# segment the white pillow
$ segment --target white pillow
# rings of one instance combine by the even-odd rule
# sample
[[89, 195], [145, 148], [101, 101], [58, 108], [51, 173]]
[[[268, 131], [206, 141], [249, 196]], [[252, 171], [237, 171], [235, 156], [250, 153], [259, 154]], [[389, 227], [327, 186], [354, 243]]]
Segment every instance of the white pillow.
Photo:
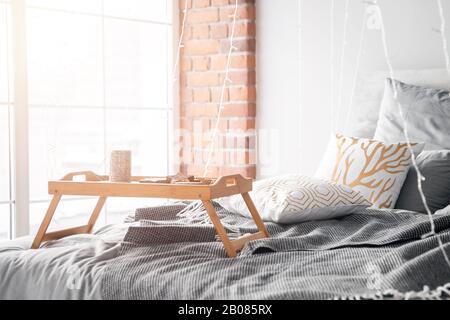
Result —
[[[383, 209], [394, 208], [395, 205], [411, 164], [411, 154], [406, 143], [400, 143], [386, 144], [380, 141], [344, 136], [340, 134], [336, 134], [330, 141], [329, 145], [318, 171], [316, 173], [316, 177], [332, 181], [349, 187], [361, 193], [366, 199], [372, 203], [374, 207]], [[424, 145], [413, 143], [413, 152], [417, 155], [422, 151]]]
[[[253, 190], [250, 194], [261, 216], [264, 221], [272, 221], [277, 223], [286, 224], [317, 220], [331, 219], [351, 214], [362, 208], [365, 208], [371, 205], [360, 193], [349, 188], [338, 184], [319, 179], [298, 175], [284, 175], [255, 182], [253, 186]], [[251, 216], [241, 196], [237, 195], [224, 198], [218, 200], [219, 204], [229, 211], [249, 217]]]

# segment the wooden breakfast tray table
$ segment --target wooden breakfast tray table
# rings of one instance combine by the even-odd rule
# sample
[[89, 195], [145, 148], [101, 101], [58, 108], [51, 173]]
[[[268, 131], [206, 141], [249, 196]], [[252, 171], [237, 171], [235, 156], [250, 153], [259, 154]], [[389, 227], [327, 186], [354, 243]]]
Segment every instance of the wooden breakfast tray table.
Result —
[[[109, 182], [109, 176], [100, 176], [90, 171], [70, 173], [60, 180], [48, 182], [48, 191], [53, 197], [32, 245], [32, 249], [38, 249], [42, 242], [60, 239], [72, 235], [78, 234], [91, 233], [102, 209], [108, 197], [168, 198], [182, 200], [201, 200], [222, 242], [229, 257], [236, 257], [238, 252], [242, 249], [247, 242], [258, 239], [270, 237], [249, 194], [252, 189], [252, 181], [239, 175], [224, 176], [217, 179], [194, 178], [186, 182], [172, 182], [169, 177], [148, 177], [136, 176], [131, 178], [131, 182]], [[253, 234], [246, 235], [234, 240], [230, 240], [210, 200], [241, 194], [248, 208], [259, 231]], [[72, 196], [98, 196], [98, 201], [91, 215], [87, 225], [51, 232], [46, 232], [63, 195]], [[83, 181], [73, 179], [78, 176], [85, 176]]]

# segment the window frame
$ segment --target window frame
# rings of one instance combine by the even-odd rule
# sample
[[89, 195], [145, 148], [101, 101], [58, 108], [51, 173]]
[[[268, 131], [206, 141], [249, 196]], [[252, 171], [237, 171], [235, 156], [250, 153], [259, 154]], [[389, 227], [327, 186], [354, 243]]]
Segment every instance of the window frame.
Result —
[[11, 95], [11, 71], [12, 49], [10, 28], [11, 20], [11, 0], [0, 0], [0, 4], [5, 5], [4, 17], [3, 14], [3, 10], [0, 16], [0, 20], [4, 19], [5, 37], [6, 60], [4, 61], [6, 64], [6, 86], [7, 88], [6, 99], [0, 101], [0, 110], [6, 111], [7, 119], [6, 117], [7, 125], [6, 131], [7, 133], [7, 148], [8, 152], [7, 157], [7, 169], [8, 179], [7, 183], [8, 187], [7, 198], [0, 198], [0, 206], [7, 206], [9, 215], [8, 218], [9, 224], [6, 229], [8, 233], [9, 238], [11, 238], [13, 233], [13, 212], [15, 204], [14, 202], [12, 186], [13, 182], [12, 161], [12, 153], [10, 152], [12, 145], [12, 113], [13, 103]]
[[[27, 38], [26, 29], [27, 19], [26, 15], [29, 8], [66, 12], [68, 10], [47, 8], [34, 6], [27, 6], [27, 0], [0, 0], [1, 3], [7, 3], [11, 5], [11, 20], [9, 25], [11, 29], [11, 52], [13, 57], [10, 70], [14, 93], [6, 107], [10, 110], [9, 124], [10, 142], [9, 148], [10, 164], [10, 199], [1, 203], [10, 205], [10, 230], [9, 234], [11, 239], [18, 237], [29, 235], [30, 231], [30, 204], [44, 201], [39, 199], [33, 201], [30, 197], [29, 164], [29, 129], [29, 111], [31, 107], [28, 100]], [[172, 36], [168, 41], [167, 47], [169, 55], [167, 72], [168, 100], [167, 108], [165, 108], [167, 120], [167, 175], [179, 170], [176, 164], [178, 156], [173, 145], [179, 120], [179, 77], [173, 82], [171, 76], [179, 40], [178, 36], [179, 20], [179, 3], [175, 0], [165, 0], [172, 1], [172, 8], [171, 17], [167, 21], [145, 20], [145, 22], [165, 25], [170, 27], [169, 32]], [[108, 15], [101, 14], [96, 16], [103, 19], [108, 18]], [[127, 20], [141, 22], [141, 19], [123, 18]], [[71, 12], [75, 14], [85, 14], [82, 12]], [[112, 15], [111, 18], [121, 19]], [[68, 201], [75, 201], [78, 199], [72, 199]]]

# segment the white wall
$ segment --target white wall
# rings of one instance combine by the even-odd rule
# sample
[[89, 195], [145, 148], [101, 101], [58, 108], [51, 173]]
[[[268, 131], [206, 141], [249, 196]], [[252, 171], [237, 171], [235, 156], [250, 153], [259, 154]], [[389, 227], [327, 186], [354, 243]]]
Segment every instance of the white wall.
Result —
[[[266, 176], [282, 173], [289, 172], [290, 168], [296, 168], [300, 160], [300, 146], [299, 131], [300, 111], [299, 78], [298, 5], [296, 0], [257, 0], [257, 50], [258, 102], [257, 106], [258, 148], [258, 167], [259, 175]], [[288, 156], [281, 155], [280, 150], [291, 150]]]
[[[347, 41], [343, 63], [344, 69], [341, 82], [340, 67], [342, 54], [345, 0], [335, 0], [334, 21], [334, 41], [331, 45], [331, 0], [257, 0], [258, 89], [258, 113], [257, 124], [259, 128], [259, 177], [285, 173], [313, 174], [320, 160], [332, 131], [343, 131], [351, 94], [352, 85], [366, 5], [363, 0], [349, 0]], [[439, 30], [440, 24], [438, 8], [435, 0], [377, 0], [383, 13], [386, 26], [387, 40], [393, 66], [397, 70], [412, 69], [445, 68], [445, 62]], [[386, 61], [383, 51], [380, 31], [366, 29], [359, 74], [386, 69]], [[446, 32], [450, 44], [450, 0], [443, 0], [445, 16], [449, 21]], [[342, 109], [334, 111], [339, 116], [333, 117], [333, 100], [337, 110], [340, 104]], [[334, 50], [334, 64], [330, 59]], [[340, 96], [341, 83], [343, 91]]]

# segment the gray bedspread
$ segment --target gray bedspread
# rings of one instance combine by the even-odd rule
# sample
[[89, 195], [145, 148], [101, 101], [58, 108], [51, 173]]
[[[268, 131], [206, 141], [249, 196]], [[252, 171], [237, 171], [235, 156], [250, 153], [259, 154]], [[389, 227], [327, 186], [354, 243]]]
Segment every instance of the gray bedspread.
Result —
[[[139, 226], [130, 227], [123, 242], [118, 256], [111, 259], [105, 269], [101, 281], [102, 298], [107, 299], [326, 299], [344, 296], [369, 294], [394, 288], [400, 291], [421, 290], [426, 285], [433, 289], [450, 281], [450, 270], [438, 245], [437, 236], [421, 238], [431, 230], [427, 215], [395, 210], [364, 210], [359, 213], [335, 220], [311, 222], [290, 226], [284, 226], [266, 223], [271, 238], [249, 242], [236, 260], [227, 258], [222, 245], [217, 239], [212, 225], [189, 225], [185, 218], [181, 219], [176, 215], [184, 207], [179, 205], [169, 207], [137, 210], [136, 219], [141, 221]], [[229, 232], [235, 236], [256, 231], [251, 221], [225, 211], [216, 206]], [[442, 240], [446, 253], [450, 256], [450, 213], [433, 216], [437, 231]]]
[[[431, 229], [427, 216], [410, 212], [386, 210], [367, 210], [341, 219], [304, 223], [292, 226], [283, 226], [267, 223], [272, 239], [251, 241], [236, 259], [227, 258], [212, 226], [208, 224], [192, 224], [185, 218], [178, 218], [177, 214], [185, 205], [173, 205], [162, 207], [136, 210], [135, 222], [104, 227], [92, 235], [79, 235], [48, 243], [40, 250], [28, 250], [32, 237], [23, 243], [15, 242], [0, 243], [0, 299], [320, 299], [367, 294], [394, 288], [400, 291], [421, 290], [425, 284], [433, 289], [450, 281], [450, 269], [445, 263], [435, 237], [420, 238]], [[256, 231], [253, 222], [217, 207], [229, 233], [233, 236]], [[446, 252], [450, 255], [450, 211], [434, 217], [436, 228], [444, 243]]]
[[0, 300], [13, 299], [65, 300], [70, 299], [102, 299], [101, 290], [101, 279], [108, 261], [119, 253], [120, 244], [128, 228], [127, 224], [105, 226], [93, 234], [72, 236], [63, 239], [46, 243], [39, 250], [31, 250], [30, 248], [33, 237], [28, 237], [12, 241], [0, 242]]

